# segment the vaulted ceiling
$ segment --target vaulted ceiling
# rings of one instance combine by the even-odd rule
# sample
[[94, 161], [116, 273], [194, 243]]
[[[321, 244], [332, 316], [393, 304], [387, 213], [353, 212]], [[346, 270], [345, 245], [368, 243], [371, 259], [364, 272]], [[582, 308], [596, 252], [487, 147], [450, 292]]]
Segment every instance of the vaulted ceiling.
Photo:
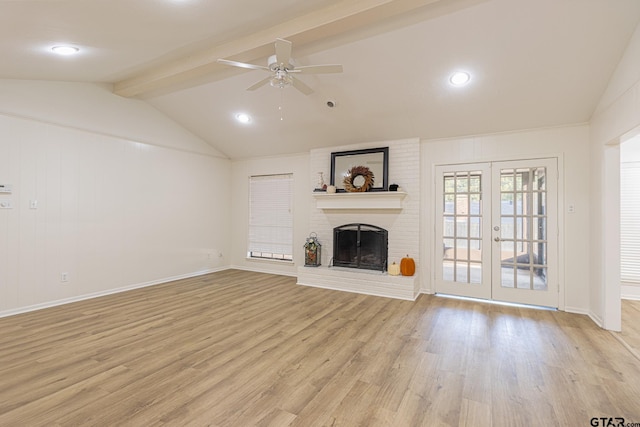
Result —
[[[318, 147], [409, 137], [438, 138], [588, 122], [640, 19], [640, 0], [385, 0], [336, 1], [326, 0], [215, 0], [0, 0], [0, 78], [112, 83], [116, 95], [143, 99], [231, 158], [298, 153]], [[266, 76], [265, 71], [236, 69], [216, 63], [219, 57], [266, 66], [276, 38], [291, 40], [296, 65], [343, 64], [343, 74], [295, 75], [315, 91], [308, 96], [290, 87], [280, 89], [266, 85], [252, 92], [245, 89]], [[470, 73], [470, 83], [462, 88], [450, 85], [448, 79], [456, 69]], [[81, 48], [77, 55], [62, 57], [51, 54], [51, 46], [65, 44]], [[252, 117], [248, 124], [238, 123], [234, 116], [242, 111]]]

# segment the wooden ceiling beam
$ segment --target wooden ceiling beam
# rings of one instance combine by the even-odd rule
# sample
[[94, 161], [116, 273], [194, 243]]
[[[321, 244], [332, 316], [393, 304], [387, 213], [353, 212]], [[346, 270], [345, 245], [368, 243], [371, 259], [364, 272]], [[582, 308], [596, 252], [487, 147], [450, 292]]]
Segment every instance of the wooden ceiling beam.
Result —
[[183, 87], [191, 81], [198, 82], [207, 76], [228, 68], [216, 62], [220, 58], [233, 58], [237, 60], [249, 61], [264, 57], [273, 53], [275, 38], [294, 39], [297, 45], [302, 45], [374, 24], [388, 18], [431, 4], [445, 0], [370, 0], [352, 1], [346, 0], [341, 2], [232, 41], [213, 46], [195, 54], [148, 69], [132, 77], [115, 83], [114, 92], [120, 96], [129, 97], [141, 96], [158, 91], [165, 91], [174, 87]]

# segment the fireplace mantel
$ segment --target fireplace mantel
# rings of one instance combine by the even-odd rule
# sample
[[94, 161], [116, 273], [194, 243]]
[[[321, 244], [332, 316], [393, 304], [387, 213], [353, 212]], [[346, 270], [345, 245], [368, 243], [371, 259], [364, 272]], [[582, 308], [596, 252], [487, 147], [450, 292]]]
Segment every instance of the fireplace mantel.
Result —
[[312, 193], [316, 201], [317, 209], [402, 209], [403, 200], [408, 193], [395, 191], [387, 191], [385, 192], [364, 192], [338, 193], [330, 194], [322, 192]]

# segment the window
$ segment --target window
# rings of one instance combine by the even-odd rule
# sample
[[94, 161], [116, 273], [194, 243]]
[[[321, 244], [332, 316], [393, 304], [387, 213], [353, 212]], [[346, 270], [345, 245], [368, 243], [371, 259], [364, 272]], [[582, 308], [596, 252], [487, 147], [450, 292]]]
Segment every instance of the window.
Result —
[[251, 176], [249, 184], [249, 230], [248, 257], [277, 260], [292, 261], [293, 223], [292, 207], [293, 197], [293, 174], [288, 174]]
[[637, 217], [640, 213], [640, 192], [638, 189], [638, 183], [640, 179], [640, 162], [625, 162], [621, 164], [621, 184], [620, 204], [621, 218], [620, 223], [621, 245], [621, 280], [625, 282], [640, 283], [640, 236], [640, 224]]

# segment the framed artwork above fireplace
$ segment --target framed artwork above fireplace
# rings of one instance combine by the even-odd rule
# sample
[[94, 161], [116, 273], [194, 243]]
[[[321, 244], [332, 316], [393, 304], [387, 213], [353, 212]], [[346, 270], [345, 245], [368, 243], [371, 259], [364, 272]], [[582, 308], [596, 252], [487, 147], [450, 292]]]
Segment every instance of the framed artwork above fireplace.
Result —
[[366, 191], [388, 191], [388, 177], [389, 147], [378, 148], [344, 151], [331, 153], [331, 167], [330, 184], [336, 187], [336, 192], [345, 192], [344, 179], [353, 168], [363, 167], [368, 169], [373, 175], [373, 183]]

